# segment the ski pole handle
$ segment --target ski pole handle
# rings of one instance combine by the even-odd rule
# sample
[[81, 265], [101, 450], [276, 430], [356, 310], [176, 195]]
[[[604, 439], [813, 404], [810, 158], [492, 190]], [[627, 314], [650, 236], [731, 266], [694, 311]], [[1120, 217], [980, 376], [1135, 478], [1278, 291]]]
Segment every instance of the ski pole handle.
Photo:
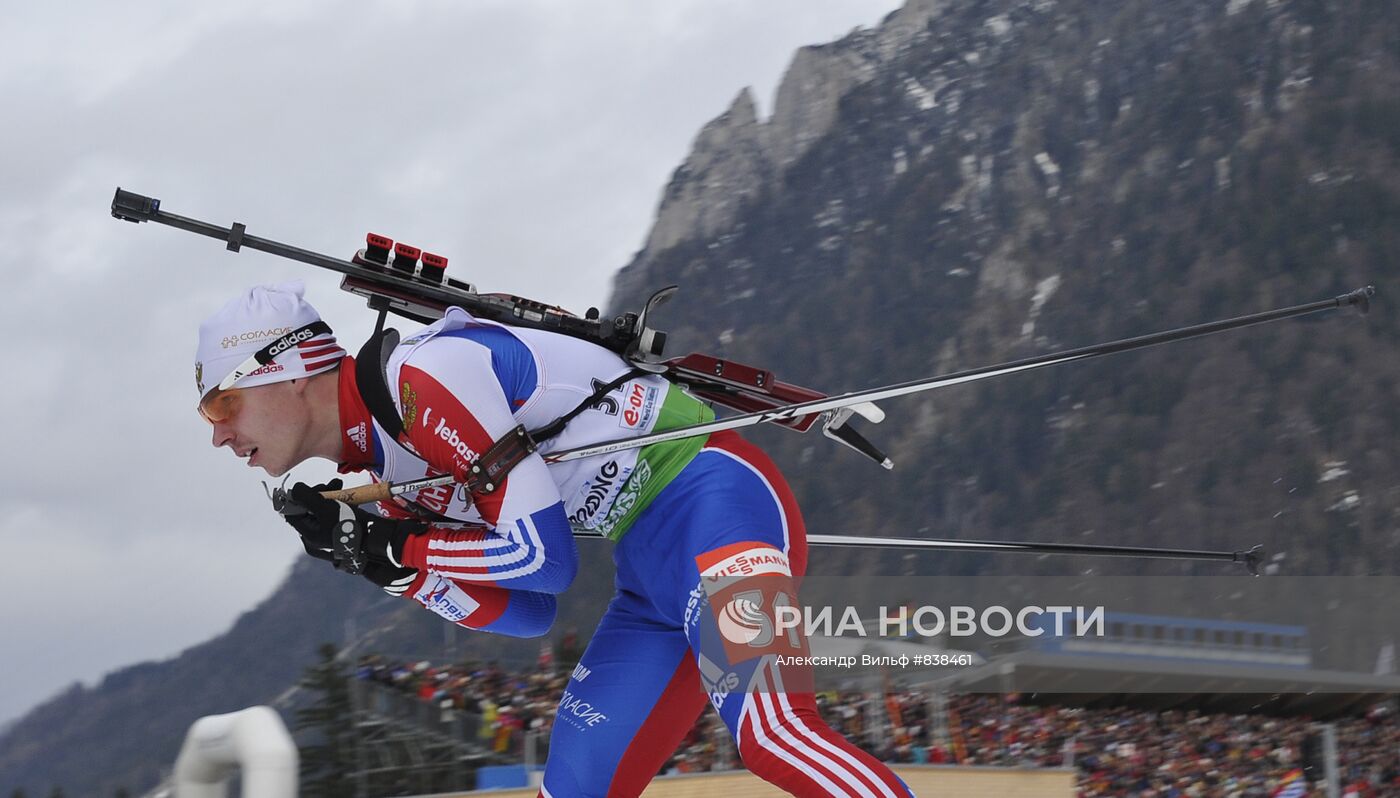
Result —
[[[340, 490], [324, 491], [319, 494], [323, 498], [354, 505], [383, 501], [391, 499], [393, 486], [387, 483], [374, 483]], [[291, 499], [288, 491], [280, 487], [269, 491], [269, 495], [275, 511], [289, 518], [308, 514], [310, 510]]]
[[357, 505], [389, 500], [392, 496], [390, 483], [379, 482], [336, 491], [328, 491], [320, 494], [330, 500], [343, 502], [353, 505]]

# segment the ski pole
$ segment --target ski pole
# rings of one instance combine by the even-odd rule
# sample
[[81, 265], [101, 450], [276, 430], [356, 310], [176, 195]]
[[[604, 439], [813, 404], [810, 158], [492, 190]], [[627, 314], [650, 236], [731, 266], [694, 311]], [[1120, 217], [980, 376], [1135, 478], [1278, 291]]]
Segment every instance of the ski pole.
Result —
[[[1233, 562], [1242, 564], [1253, 575], [1258, 576], [1263, 554], [1262, 544], [1245, 551], [1201, 550], [1083, 544], [941, 539], [819, 534], [807, 535], [809, 545], [841, 547], [886, 548], [949, 551], [1041, 554]], [[391, 495], [385, 482], [362, 487], [380, 498], [365, 498], [371, 493], [355, 489], [325, 493], [326, 498], [353, 503], [386, 499]], [[574, 537], [604, 539], [604, 535], [592, 532], [575, 532]], [[401, 483], [400, 488], [410, 483]]]
[[[1257, 576], [1263, 557], [1262, 544], [1245, 551], [1201, 550], [1083, 544], [941, 539], [821, 534], [810, 534], [806, 539], [809, 545], [841, 547], [913, 549], [920, 550], [1041, 554], [1231, 562], [1243, 564], [1250, 573]], [[379, 499], [365, 499], [366, 493], [357, 493], [355, 489], [322, 493], [326, 498], [353, 503], [387, 499], [389, 495], [384, 482], [361, 487], [372, 488]], [[575, 531], [574, 537], [606, 539], [601, 533]], [[279, 489], [271, 494], [282, 497], [273, 502], [285, 501], [285, 493]]]
[[[732, 416], [710, 422], [557, 452], [541, 453], [546, 462], [562, 462], [732, 429], [742, 428], [855, 406], [894, 397], [917, 393], [1070, 362], [1080, 361], [1348, 306], [1355, 306], [1365, 314], [1376, 289], [1370, 285], [1330, 299], [1206, 323], [983, 367], [789, 405], [771, 410]], [[426, 488], [455, 483], [453, 477], [445, 475], [399, 483], [374, 485], [376, 494], [347, 492], [342, 501], [374, 501]]]
[[[1245, 551], [1200, 550], [1082, 544], [998, 541], [817, 534], [807, 535], [807, 541], [810, 545], [873, 548], [888, 548], [951, 551], [1043, 554], [1233, 562], [1243, 564], [1252, 575], [1258, 575], [1263, 556], [1262, 544]], [[386, 500], [393, 495], [411, 491], [413, 483], [406, 482], [391, 486], [384, 482], [322, 494], [330, 499], [354, 504]], [[575, 537], [604, 539], [602, 534], [589, 532], [575, 532]]]
[[[1264, 553], [1262, 545], [1257, 545], [1246, 551], [1199, 550], [1081, 544], [879, 537], [847, 535], [811, 534], [806, 539], [808, 544], [820, 546], [874, 548], [919, 549], [924, 550], [1040, 554], [1164, 559], [1241, 563], [1252, 575], [1258, 576]], [[575, 537], [604, 539], [600, 533], [575, 533]]]
[[813, 545], [919, 549], [949, 551], [1017, 552], [1035, 554], [1045, 554], [1235, 562], [1242, 564], [1254, 575], [1258, 575], [1264, 552], [1261, 544], [1244, 551], [1194, 550], [1081, 544], [902, 538], [814, 534], [807, 537], [808, 543]]
[[1038, 356], [794, 404], [772, 410], [749, 413], [627, 439], [621, 439], [544, 455], [546, 462], [561, 462], [721, 431], [746, 427], [844, 408], [1024, 371], [1119, 353], [1352, 305], [1367, 313], [1375, 288], [1369, 285], [1346, 294], [1325, 300], [1176, 329]]

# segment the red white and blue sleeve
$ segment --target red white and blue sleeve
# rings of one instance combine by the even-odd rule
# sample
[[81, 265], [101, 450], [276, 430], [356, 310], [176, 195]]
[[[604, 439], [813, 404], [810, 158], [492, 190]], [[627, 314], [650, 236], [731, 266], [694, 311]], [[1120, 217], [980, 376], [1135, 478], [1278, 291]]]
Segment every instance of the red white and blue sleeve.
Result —
[[[557, 595], [568, 587], [578, 570], [578, 553], [560, 495], [541, 456], [533, 453], [513, 468], [493, 492], [471, 497], [487, 528], [466, 530], [433, 527], [424, 535], [411, 536], [403, 551], [403, 565], [460, 581]], [[463, 477], [474, 462], [498, 440], [517, 426], [492, 360], [492, 349], [469, 338], [444, 335], [421, 344], [400, 367], [398, 380], [413, 400], [412, 408], [403, 408], [406, 436], [421, 457], [434, 469]]]
[[450, 622], [465, 628], [517, 637], [537, 637], [546, 633], [553, 624], [557, 610], [557, 600], [554, 594], [498, 587], [454, 579], [440, 574], [421, 570], [404, 595]]
[[[388, 591], [410, 599], [454, 624], [469, 629], [525, 638], [542, 636], [552, 627], [557, 611], [557, 602], [554, 594], [499, 587], [454, 579], [420, 569], [407, 589]], [[413, 519], [417, 517], [390, 502], [383, 502], [376, 506], [381, 514], [395, 519]]]

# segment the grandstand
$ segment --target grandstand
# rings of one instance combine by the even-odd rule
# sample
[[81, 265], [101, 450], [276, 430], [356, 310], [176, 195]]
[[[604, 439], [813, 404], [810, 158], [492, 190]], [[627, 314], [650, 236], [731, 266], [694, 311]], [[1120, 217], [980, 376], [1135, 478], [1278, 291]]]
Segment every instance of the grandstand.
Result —
[[1305, 627], [1251, 622], [1211, 620], [1126, 613], [1105, 613], [1104, 637], [1079, 637], [1057, 633], [1050, 615], [1040, 616], [1037, 626], [1044, 636], [1026, 639], [1025, 646], [1037, 651], [1181, 661], [1217, 662], [1306, 669], [1312, 661]]
[[[833, 729], [894, 767], [918, 794], [1037, 796], [1170, 794], [1197, 786], [1207, 794], [1265, 796], [1293, 780], [1353, 785], [1355, 796], [1400, 794], [1400, 725], [1393, 698], [1400, 693], [1400, 678], [1388, 672], [1373, 674], [1318, 669], [1306, 627], [1161, 615], [1105, 613], [1102, 636], [1074, 637], [1042, 625], [1040, 634], [995, 640], [984, 658], [973, 654], [968, 667], [936, 669], [867, 668], [865, 673], [848, 672], [818, 693], [818, 709]], [[569, 671], [544, 652], [535, 667], [508, 671], [497, 667], [361, 656], [349, 686], [359, 740], [355, 765], [346, 772], [358, 795], [532, 796], [546, 757], [553, 712]], [[707, 711], [645, 794], [652, 797], [727, 794], [732, 798], [782, 794], [743, 771], [726, 729]], [[924, 640], [812, 636], [812, 652], [832, 656], [917, 654], [950, 651]], [[497, 788], [484, 793], [442, 792], [449, 787]], [[1376, 669], [1393, 670], [1393, 654], [1381, 653]]]
[[[1347, 718], [1322, 728], [1309, 719], [1114, 707], [1091, 709], [1036, 705], [1028, 697], [907, 692], [822, 694], [819, 706], [834, 727], [887, 762], [920, 794], [975, 796], [1139, 795], [1148, 790], [1200, 786], [1210, 794], [1271, 795], [1276, 787], [1326, 757], [1339, 782], [1358, 787], [1351, 794], [1363, 796], [1394, 794], [1371, 789], [1383, 785], [1400, 789], [1400, 729], [1392, 709], [1378, 705], [1364, 717]], [[440, 759], [415, 755], [399, 762], [363, 760], [356, 784], [382, 783], [373, 770], [401, 786], [387, 791], [370, 787], [353, 795], [534, 796], [548, 727], [519, 735], [520, 725], [487, 722], [485, 716], [453, 710], [437, 691], [422, 689], [440, 680], [421, 662], [387, 668], [392, 674], [413, 673], [413, 678], [358, 685], [359, 723], [374, 734], [358, 746], [360, 752], [398, 748], [412, 725], [441, 751], [464, 745], [467, 749]], [[740, 770], [734, 758], [696, 756], [697, 751], [714, 750], [726, 736], [708, 712], [646, 796], [730, 795], [735, 798], [781, 794]], [[440, 781], [445, 763], [455, 758], [460, 785], [512, 787], [477, 793], [412, 788]], [[1322, 730], [1332, 735], [1327, 754], [1318, 753]], [[539, 675], [510, 674], [513, 681]], [[385, 737], [385, 726], [400, 727]]]
[[[1291, 773], [1305, 741], [1318, 735], [1321, 727], [1297, 713], [1312, 701], [1328, 701], [1335, 716], [1357, 713], [1364, 695], [1372, 699], [1400, 692], [1394, 677], [1333, 673], [1335, 685], [1352, 690], [1318, 696], [1208, 693], [1215, 682], [1199, 681], [1200, 673], [1247, 672], [1257, 689], [1267, 677], [1301, 692], [1326, 672], [1270, 661], [1271, 651], [1300, 649], [1292, 640], [1306, 640], [1305, 629], [1168, 618], [1106, 617], [1106, 639], [1189, 641], [1170, 657], [1158, 649], [1137, 657], [1124, 651], [1068, 652], [1054, 639], [1031, 639], [1019, 650], [969, 668], [962, 675], [960, 693], [1005, 686], [1006, 668], [1038, 658], [1087, 673], [1084, 692], [1010, 697], [949, 694], [948, 679], [931, 689], [899, 689], [860, 679], [857, 688], [819, 694], [819, 706], [832, 727], [886, 761], [910, 764], [910, 775], [932, 794], [982, 795], [973, 780], [992, 785], [991, 774], [1000, 774], [991, 792], [1026, 795], [1016, 783], [1030, 784], [1031, 794], [1053, 794], [1055, 781], [1040, 782], [1040, 773], [1072, 766], [1082, 780], [1126, 779], [1143, 766], [1137, 759], [1104, 757], [1118, 745], [1150, 763], [1154, 756], [1196, 762], [1181, 753], [1197, 743], [1238, 764], [1223, 769], [1227, 776], [1266, 785]], [[668, 777], [656, 783], [677, 785], [655, 794], [766, 794], [740, 791], [745, 779], [725, 732], [708, 712], [667, 767]], [[1381, 709], [1364, 718], [1350, 717], [1335, 725], [1346, 745], [1342, 756], [1382, 763], [1374, 768], [1377, 779], [1397, 778], [1399, 732], [1392, 715]], [[506, 743], [493, 761], [542, 762], [547, 751], [548, 702], [525, 701], [522, 721], [542, 724], [536, 732], [496, 739]], [[388, 686], [436, 708], [442, 695], [421, 687], [440, 678], [433, 667], [385, 666]], [[1205, 634], [1205, 646], [1262, 643], [1259, 662], [1222, 662], [1219, 651], [1198, 651], [1195, 629], [1230, 632], [1222, 638]], [[562, 686], [563, 673], [538, 683], [517, 675], [513, 684], [530, 684], [527, 695]], [[1103, 687], [1136, 679], [1136, 695], [1113, 694]], [[1198, 670], [1196, 682], [1173, 687], [1168, 675]], [[518, 767], [513, 779], [493, 784], [528, 784], [528, 768]], [[1209, 779], [1221, 769], [1204, 765], [1188, 778]], [[1013, 691], [1025, 685], [1013, 666], [1009, 683]], [[892, 653], [900, 648], [866, 647], [867, 641], [856, 641], [866, 651]], [[978, 684], [987, 673], [998, 673], [1001, 683]], [[1266, 630], [1280, 639], [1251, 637]], [[1145, 692], [1151, 678], [1159, 692]], [[1272, 721], [1264, 711], [1286, 718]]]
[[1039, 701], [1082, 707], [1124, 706], [1157, 709], [1195, 709], [1203, 712], [1254, 713], [1332, 718], [1356, 713], [1400, 693], [1400, 677], [1389, 674], [1368, 674], [1313, 668], [1306, 628], [1299, 626], [1119, 613], [1107, 613], [1104, 637], [1073, 637], [1042, 626], [1043, 635], [1004, 640], [996, 646], [998, 654], [985, 663], [923, 684], [927, 688], [966, 693], [1034, 694]]

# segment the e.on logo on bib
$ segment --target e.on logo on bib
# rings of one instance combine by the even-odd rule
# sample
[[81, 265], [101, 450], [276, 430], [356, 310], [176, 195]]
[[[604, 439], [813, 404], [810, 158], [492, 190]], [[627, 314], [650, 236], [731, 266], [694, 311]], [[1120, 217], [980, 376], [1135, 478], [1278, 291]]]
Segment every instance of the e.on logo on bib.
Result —
[[660, 391], [657, 387], [648, 387], [640, 382], [634, 382], [625, 386], [619, 423], [625, 429], [644, 429], [650, 425], [655, 415]]

